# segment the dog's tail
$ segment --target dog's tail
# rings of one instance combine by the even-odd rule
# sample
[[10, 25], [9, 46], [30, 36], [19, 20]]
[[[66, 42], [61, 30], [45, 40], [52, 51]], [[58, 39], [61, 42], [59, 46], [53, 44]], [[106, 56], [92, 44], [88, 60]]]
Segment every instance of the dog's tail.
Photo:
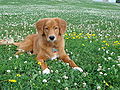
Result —
[[0, 45], [12, 45], [19, 46], [20, 43], [14, 42], [14, 40], [12, 39], [7, 39], [5, 40], [0, 40]]

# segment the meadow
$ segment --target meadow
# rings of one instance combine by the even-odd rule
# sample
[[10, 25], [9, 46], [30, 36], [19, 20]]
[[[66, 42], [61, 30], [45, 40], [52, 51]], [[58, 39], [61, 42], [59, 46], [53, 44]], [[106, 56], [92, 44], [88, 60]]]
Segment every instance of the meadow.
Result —
[[58, 17], [66, 20], [68, 24], [67, 31], [64, 36], [66, 44], [65, 46], [67, 54], [69, 54], [70, 58], [76, 62], [78, 66], [80, 66], [84, 71], [83, 73], [76, 71], [69, 67], [69, 65], [64, 63], [60, 60], [54, 59], [56, 60], [48, 60], [47, 63], [51, 71], [51, 73], [47, 75], [42, 75], [41, 70], [39, 63], [35, 60], [35, 56], [30, 54], [24, 53], [20, 55], [15, 55], [16, 47], [12, 45], [4, 45], [0, 46], [0, 90], [120, 90], [120, 4], [110, 3], [94, 2], [91, 0], [0, 0], [0, 39], [5, 39], [11, 41], [9, 42], [16, 41], [21, 41], [29, 34], [37, 33], [35, 28], [34, 23], [40, 19], [48, 17]]

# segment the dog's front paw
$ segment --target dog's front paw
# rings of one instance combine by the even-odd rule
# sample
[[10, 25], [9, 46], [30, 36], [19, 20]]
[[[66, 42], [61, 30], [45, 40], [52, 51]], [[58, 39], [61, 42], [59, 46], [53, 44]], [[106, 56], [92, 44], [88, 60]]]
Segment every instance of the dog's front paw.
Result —
[[79, 67], [73, 67], [74, 70], [79, 70], [77, 71], [83, 72], [83, 69]]
[[47, 67], [45, 70], [44, 69], [42, 73], [45, 74], [49, 74], [50, 72], [50, 71]]

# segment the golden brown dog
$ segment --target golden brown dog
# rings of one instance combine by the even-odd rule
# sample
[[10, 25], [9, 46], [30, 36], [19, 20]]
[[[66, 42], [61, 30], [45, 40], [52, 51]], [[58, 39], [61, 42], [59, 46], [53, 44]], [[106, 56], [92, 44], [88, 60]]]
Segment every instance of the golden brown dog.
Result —
[[36, 59], [41, 63], [41, 67], [43, 71], [43, 74], [47, 74], [50, 73], [50, 69], [49, 71], [47, 64], [44, 62], [48, 59], [60, 58], [62, 60], [66, 63], [70, 63], [68, 64], [74, 69], [76, 69], [80, 71], [81, 72], [82, 72], [84, 71], [73, 62], [75, 61], [72, 61], [66, 53], [64, 49], [64, 39], [63, 34], [65, 33], [67, 25], [66, 21], [62, 20], [64, 19], [56, 18], [46, 18], [42, 19], [35, 23], [38, 34], [35, 34], [29, 35], [23, 40], [25, 41], [14, 43], [13, 44], [17, 46], [18, 46], [18, 52], [15, 53], [18, 54], [22, 52], [25, 52], [30, 51], [37, 55]]

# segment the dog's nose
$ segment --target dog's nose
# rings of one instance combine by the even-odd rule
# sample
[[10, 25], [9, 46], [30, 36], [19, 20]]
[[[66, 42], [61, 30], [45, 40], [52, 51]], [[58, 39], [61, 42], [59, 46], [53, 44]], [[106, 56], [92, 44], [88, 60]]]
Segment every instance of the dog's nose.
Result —
[[54, 40], [55, 36], [49, 36], [50, 41], [51, 40]]

